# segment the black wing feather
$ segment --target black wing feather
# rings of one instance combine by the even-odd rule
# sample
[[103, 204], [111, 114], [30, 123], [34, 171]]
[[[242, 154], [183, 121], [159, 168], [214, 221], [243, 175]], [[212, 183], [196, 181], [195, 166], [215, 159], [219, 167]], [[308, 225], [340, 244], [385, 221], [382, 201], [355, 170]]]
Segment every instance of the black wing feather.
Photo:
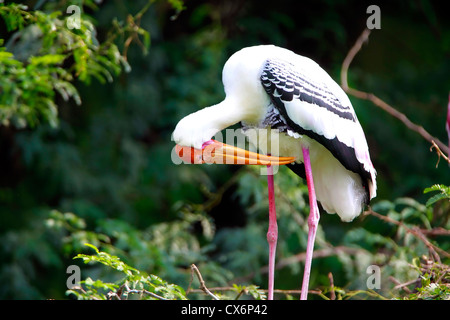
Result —
[[[320, 87], [310, 82], [294, 70], [293, 66], [286, 62], [267, 60], [262, 72], [260, 79], [265, 90], [269, 96], [273, 105], [284, 119], [286, 123], [286, 128], [302, 135], [305, 135], [317, 141], [330, 151], [337, 160], [348, 170], [356, 173], [360, 175], [364, 186], [368, 194], [368, 182], [371, 178], [370, 172], [367, 172], [364, 168], [364, 164], [357, 160], [354, 147], [347, 146], [336, 137], [332, 139], [327, 139], [326, 137], [311, 130], [303, 128], [289, 117], [285, 108], [284, 102], [288, 102], [296, 99], [311, 104], [311, 108], [325, 108], [329, 111], [342, 118], [356, 122], [357, 120], [352, 109], [347, 106], [342, 105], [337, 97], [326, 88]], [[299, 176], [304, 177], [304, 166], [288, 166]]]

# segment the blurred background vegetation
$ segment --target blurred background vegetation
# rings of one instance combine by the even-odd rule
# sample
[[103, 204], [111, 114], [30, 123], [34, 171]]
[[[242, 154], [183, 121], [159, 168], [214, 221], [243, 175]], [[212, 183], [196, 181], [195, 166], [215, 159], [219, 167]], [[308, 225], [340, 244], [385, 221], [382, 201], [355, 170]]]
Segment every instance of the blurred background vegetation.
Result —
[[[208, 287], [230, 288], [234, 284], [267, 287], [266, 267], [268, 255], [266, 239], [268, 209], [265, 178], [254, 167], [174, 165], [171, 160], [171, 132], [183, 116], [224, 99], [220, 72], [229, 55], [245, 46], [273, 43], [314, 59], [338, 82], [342, 61], [366, 25], [368, 1], [255, 1], [233, 0], [191, 1], [164, 0], [154, 1], [37, 0], [0, 3], [0, 244], [0, 298], [21, 299], [72, 298], [66, 294], [67, 266], [78, 264], [83, 276], [115, 283], [123, 276], [114, 270], [72, 259], [78, 254], [95, 252], [85, 242], [119, 257], [129, 265], [187, 290], [191, 279], [191, 264], [197, 265]], [[378, 195], [367, 212], [350, 224], [342, 223], [336, 215], [322, 215], [315, 249], [319, 256], [313, 260], [310, 288], [321, 294], [309, 296], [313, 299], [331, 298], [336, 294], [341, 298], [428, 298], [449, 298], [449, 192], [443, 187], [425, 195], [423, 190], [435, 184], [450, 185], [450, 167], [430, 149], [430, 143], [369, 101], [350, 97], [368, 140], [373, 161], [378, 173]], [[381, 10], [381, 30], [375, 30], [349, 67], [349, 86], [375, 93], [446, 144], [445, 120], [450, 86], [450, 22], [444, 2], [418, 0], [377, 2]], [[307, 235], [308, 194], [305, 182], [283, 167], [275, 177], [279, 232], [275, 289], [294, 290], [300, 289]], [[368, 265], [381, 267], [381, 288], [370, 292], [366, 285]], [[69, 29], [74, 12], [66, 9], [72, 4], [80, 7], [80, 27]], [[421, 296], [417, 288], [437, 283], [441, 290]], [[275, 295], [279, 299], [298, 297], [288, 292]], [[187, 298], [206, 298], [191, 290]]]

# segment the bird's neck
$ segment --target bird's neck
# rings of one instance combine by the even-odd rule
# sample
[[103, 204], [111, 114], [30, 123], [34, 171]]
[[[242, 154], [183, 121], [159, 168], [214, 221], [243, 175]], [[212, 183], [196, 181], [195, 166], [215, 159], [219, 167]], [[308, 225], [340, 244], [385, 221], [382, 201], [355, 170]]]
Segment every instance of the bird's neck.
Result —
[[200, 110], [187, 116], [181, 120], [175, 129], [173, 136], [176, 143], [185, 146], [190, 146], [196, 148], [201, 148], [202, 144], [210, 139], [218, 132], [242, 120], [243, 116], [241, 109], [229, 99], [226, 99], [220, 103]]

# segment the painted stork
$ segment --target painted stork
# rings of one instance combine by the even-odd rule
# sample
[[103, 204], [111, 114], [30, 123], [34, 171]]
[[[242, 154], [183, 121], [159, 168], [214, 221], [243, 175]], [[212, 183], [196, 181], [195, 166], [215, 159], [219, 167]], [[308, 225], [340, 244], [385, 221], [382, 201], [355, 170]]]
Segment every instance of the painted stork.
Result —
[[[351, 221], [359, 215], [372, 198], [376, 196], [376, 172], [372, 164], [365, 136], [349, 99], [336, 82], [315, 62], [286, 49], [271, 45], [246, 47], [232, 55], [224, 65], [222, 78], [226, 97], [222, 102], [188, 115], [177, 124], [172, 136], [176, 144], [175, 150], [178, 156], [188, 163], [227, 163], [268, 165], [269, 224], [267, 236], [269, 247], [269, 272], [268, 299], [273, 299], [275, 253], [278, 236], [274, 196], [273, 165], [286, 165], [297, 174], [306, 179], [309, 195], [308, 239], [302, 288], [300, 298], [306, 301], [316, 231], [320, 217], [317, 200], [326, 212], [338, 214], [343, 221]], [[242, 125], [244, 134], [253, 129], [268, 128], [277, 134], [268, 136], [267, 145], [277, 142], [278, 148], [265, 155], [268, 150], [262, 150], [258, 153], [246, 151], [211, 139], [216, 133], [238, 122]], [[259, 145], [254, 134], [247, 134], [249, 141], [255, 145]]]

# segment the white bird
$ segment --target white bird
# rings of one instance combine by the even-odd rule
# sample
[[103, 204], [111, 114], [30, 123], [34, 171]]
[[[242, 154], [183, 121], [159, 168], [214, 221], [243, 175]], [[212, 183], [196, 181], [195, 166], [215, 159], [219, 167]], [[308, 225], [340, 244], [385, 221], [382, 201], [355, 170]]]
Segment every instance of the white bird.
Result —
[[[176, 144], [177, 155], [188, 163], [213, 163], [259, 164], [268, 166], [269, 212], [269, 226], [267, 236], [269, 247], [269, 276], [268, 299], [273, 299], [275, 252], [277, 237], [277, 229], [273, 185], [273, 165], [286, 165], [301, 177], [306, 178], [309, 195], [310, 213], [308, 219], [308, 239], [301, 297], [302, 301], [307, 298], [310, 270], [316, 231], [320, 217], [317, 200], [326, 212], [338, 214], [343, 221], [350, 221], [359, 215], [372, 198], [376, 196], [376, 172], [372, 164], [365, 136], [348, 97], [336, 82], [313, 60], [296, 54], [289, 50], [271, 45], [262, 45], [242, 49], [231, 56], [224, 65], [222, 78], [226, 97], [222, 102], [188, 115], [177, 124], [172, 136]], [[238, 122], [242, 123], [243, 131], [254, 145], [275, 145], [279, 148], [266, 148], [259, 152], [271, 154], [267, 155], [245, 151], [210, 139], [218, 132]], [[270, 129], [273, 134], [258, 138], [253, 129]], [[262, 143], [256, 139], [268, 139], [267, 144]]]

